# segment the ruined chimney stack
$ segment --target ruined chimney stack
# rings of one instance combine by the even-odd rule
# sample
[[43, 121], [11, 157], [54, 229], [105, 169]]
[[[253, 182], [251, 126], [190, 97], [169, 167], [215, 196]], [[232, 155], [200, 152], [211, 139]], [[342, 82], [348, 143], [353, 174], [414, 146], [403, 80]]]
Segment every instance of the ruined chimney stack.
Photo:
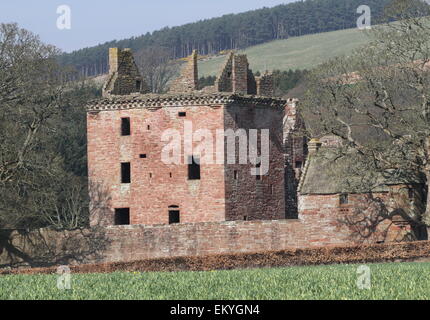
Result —
[[273, 74], [266, 72], [261, 76], [256, 78], [257, 90], [257, 95], [266, 96], [270, 97], [274, 95], [274, 85]]
[[120, 49], [116, 48], [109, 48], [109, 74], [114, 74], [112, 73], [118, 72], [119, 66], [118, 60]]
[[172, 84], [170, 88], [169, 92], [174, 93], [191, 93], [198, 90], [198, 55], [196, 50], [194, 50], [191, 55], [187, 59], [187, 63], [183, 66], [179, 76]]
[[246, 55], [240, 54], [242, 55], [234, 55], [232, 63], [233, 63], [232, 68], [233, 72], [232, 77], [232, 87], [233, 93], [244, 94], [248, 94], [248, 74], [249, 64]]
[[147, 85], [140, 74], [134, 59], [131, 49], [109, 48], [109, 75], [107, 80], [103, 87], [103, 96], [106, 97], [112, 95], [126, 95], [134, 93], [149, 93], [150, 91]]

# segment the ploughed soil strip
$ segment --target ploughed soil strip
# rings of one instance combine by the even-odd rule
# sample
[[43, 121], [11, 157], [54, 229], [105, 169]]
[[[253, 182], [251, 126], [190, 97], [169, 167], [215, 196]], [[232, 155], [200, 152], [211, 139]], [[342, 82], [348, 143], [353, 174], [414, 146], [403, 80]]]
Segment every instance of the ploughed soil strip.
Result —
[[[124, 272], [156, 272], [199, 271], [222, 270], [294, 266], [356, 263], [400, 262], [430, 259], [430, 241], [422, 241], [418, 242], [408, 242], [385, 244], [359, 245], [349, 246], [334, 246], [299, 249], [295, 249], [249, 253], [225, 254], [210, 255], [206, 256], [161, 258], [126, 262], [117, 262], [76, 265], [70, 266], [72, 273], [101, 273]], [[0, 275], [12, 274], [52, 274], [57, 272], [57, 266], [42, 268], [16, 269], [0, 269]]]

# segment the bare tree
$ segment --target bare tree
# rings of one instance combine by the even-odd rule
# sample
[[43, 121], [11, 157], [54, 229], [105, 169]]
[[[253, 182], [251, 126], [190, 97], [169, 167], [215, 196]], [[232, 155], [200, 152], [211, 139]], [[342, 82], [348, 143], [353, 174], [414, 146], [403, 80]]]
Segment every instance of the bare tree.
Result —
[[172, 60], [172, 54], [170, 49], [158, 46], [144, 48], [136, 53], [135, 60], [140, 72], [153, 93], [164, 93], [167, 91], [169, 82], [174, 78], [177, 73], [178, 68], [178, 64]]
[[158, 46], [151, 47], [145, 48], [136, 53], [136, 62], [141, 73], [153, 93], [162, 93], [166, 92], [168, 88], [168, 84], [177, 73], [177, 64], [172, 59], [172, 55], [170, 49]]
[[41, 207], [37, 205], [37, 199], [49, 194], [53, 196], [52, 202], [58, 198], [59, 194], [53, 194], [54, 190], [58, 190], [58, 178], [65, 175], [63, 160], [55, 149], [55, 144], [53, 140], [66, 87], [64, 80], [68, 77], [56, 61], [59, 51], [55, 47], [42, 43], [37, 36], [26, 30], [20, 28], [15, 24], [0, 24], [0, 195], [0, 227], [27, 228], [45, 226], [41, 211], [49, 208], [45, 206]]
[[[312, 72], [308, 80], [308, 88], [302, 106], [302, 111], [308, 121], [309, 134], [313, 136], [332, 134], [341, 138], [344, 146], [338, 150], [338, 157], [355, 155], [356, 160], [350, 169], [348, 174], [364, 177], [381, 176], [402, 181], [406, 184], [421, 180], [430, 183], [430, 45], [428, 38], [430, 32], [430, 23], [426, 17], [430, 13], [428, 5], [423, 2], [404, 0], [395, 0], [388, 13], [400, 21], [374, 27], [369, 35], [372, 39], [370, 44], [358, 50], [348, 57], [340, 57], [326, 63]], [[418, 214], [409, 215], [415, 223], [430, 227], [430, 196], [427, 195], [427, 206]], [[369, 178], [363, 179], [359, 189], [370, 191], [382, 180]], [[422, 189], [428, 194], [428, 186]]]

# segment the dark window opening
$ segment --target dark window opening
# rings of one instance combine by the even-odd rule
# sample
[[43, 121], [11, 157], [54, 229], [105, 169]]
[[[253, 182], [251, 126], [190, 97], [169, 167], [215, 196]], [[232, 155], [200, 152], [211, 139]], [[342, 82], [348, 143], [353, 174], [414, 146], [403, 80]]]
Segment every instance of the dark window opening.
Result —
[[238, 172], [236, 169], [234, 172], [234, 179], [237, 180], [238, 178]]
[[176, 224], [180, 223], [180, 211], [178, 210], [169, 210], [169, 224]]
[[409, 189], [408, 192], [408, 196], [409, 200], [414, 200], [415, 196], [415, 193], [413, 189]]
[[200, 170], [199, 158], [193, 156], [189, 158], [188, 173], [188, 179], [191, 180], [200, 180], [201, 177]]
[[147, 130], [150, 130], [150, 125], [148, 125], [147, 128]]
[[140, 154], [140, 158], [142, 159], [146, 159], [147, 157], [147, 155], [145, 154]]
[[343, 205], [347, 204], [349, 203], [349, 199], [348, 194], [341, 194], [340, 197], [340, 204]]
[[172, 177], [173, 176], [171, 172], [170, 171], [169, 175], [171, 179]]
[[141, 86], [142, 82], [139, 80], [137, 80], [136, 83], [136, 90], [139, 91], [141, 90]]
[[121, 135], [124, 136], [130, 136], [131, 134], [130, 118], [121, 118]]
[[128, 208], [122, 208], [120, 209], [115, 209], [115, 218], [114, 216], [115, 222], [114, 220], [115, 225], [129, 225], [130, 223], [130, 209]]
[[295, 166], [295, 168], [299, 169], [302, 168], [302, 162], [300, 161], [296, 161]]
[[232, 72], [228, 72], [227, 75], [228, 79], [229, 78], [232, 76]]
[[149, 177], [152, 178], [152, 173], [149, 173]]
[[248, 219], [249, 221], [248, 216], [244, 216], [244, 221], [248, 221]]
[[256, 165], [256, 180], [261, 180], [261, 172], [260, 174], [261, 163], [260, 163]]
[[121, 163], [121, 183], [126, 184], [132, 183], [131, 182], [131, 164], [129, 163]]
[[186, 112], [179, 112], [178, 115], [180, 117], [186, 117]]

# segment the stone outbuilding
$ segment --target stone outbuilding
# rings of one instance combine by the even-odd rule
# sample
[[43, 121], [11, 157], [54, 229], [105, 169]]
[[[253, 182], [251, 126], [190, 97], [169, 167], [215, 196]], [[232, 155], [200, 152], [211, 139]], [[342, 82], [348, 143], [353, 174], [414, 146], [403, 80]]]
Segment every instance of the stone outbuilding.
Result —
[[359, 241], [380, 242], [397, 241], [424, 237], [422, 228], [417, 226], [413, 221], [423, 209], [424, 197], [422, 180], [414, 176], [390, 172], [384, 175], [379, 172], [359, 172], [355, 170], [360, 159], [353, 154], [340, 156], [336, 149], [340, 142], [336, 137], [329, 136], [319, 139], [312, 139], [309, 143], [309, 155], [304, 166], [298, 189], [299, 218], [306, 224], [314, 216], [332, 217], [328, 220], [330, 224], [336, 224], [341, 228], [350, 230], [351, 239]]

